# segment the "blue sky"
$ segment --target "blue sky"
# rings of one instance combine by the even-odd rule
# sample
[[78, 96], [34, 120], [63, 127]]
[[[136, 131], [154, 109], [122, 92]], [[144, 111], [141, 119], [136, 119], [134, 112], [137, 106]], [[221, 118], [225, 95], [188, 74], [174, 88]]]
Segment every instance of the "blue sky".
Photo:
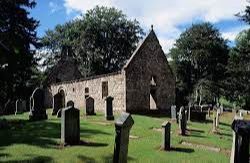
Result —
[[233, 45], [233, 41], [238, 33], [243, 30], [250, 27], [244, 23], [239, 21], [234, 15], [239, 12], [244, 10], [246, 5], [248, 4], [246, 0], [153, 0], [155, 1], [147, 0], [41, 0], [37, 2], [37, 6], [31, 10], [31, 16], [40, 21], [40, 25], [38, 29], [38, 36], [42, 37], [46, 30], [54, 28], [57, 24], [61, 24], [76, 18], [82, 13], [84, 14], [87, 10], [92, 8], [97, 5], [102, 5], [110, 7], [113, 6], [123, 11], [127, 15], [129, 19], [137, 19], [146, 33], [149, 31], [151, 24], [153, 25], [164, 51], [167, 53], [181, 33], [193, 23], [208, 21], [214, 24], [221, 32], [223, 37], [231, 41], [230, 45]]

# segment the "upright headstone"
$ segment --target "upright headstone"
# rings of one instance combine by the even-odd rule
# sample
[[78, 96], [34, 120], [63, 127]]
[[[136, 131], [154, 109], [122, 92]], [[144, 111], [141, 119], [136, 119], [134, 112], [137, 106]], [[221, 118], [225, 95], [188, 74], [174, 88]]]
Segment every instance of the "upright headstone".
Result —
[[66, 105], [67, 107], [71, 106], [74, 107], [74, 103], [71, 99], [70, 101], [68, 101]]
[[114, 98], [110, 96], [109, 95], [106, 99], [106, 113], [105, 111], [106, 115], [104, 116], [106, 116], [106, 120], [114, 120], [113, 111], [113, 100]]
[[243, 114], [241, 110], [239, 112], [239, 116], [242, 117], [243, 117]]
[[79, 110], [73, 107], [74, 106], [70, 106], [66, 108], [64, 108], [62, 109], [61, 126], [61, 143], [64, 145], [75, 145], [79, 144], [80, 140], [80, 123], [79, 114]]
[[208, 109], [208, 116], [210, 119], [210, 106]]
[[212, 132], [216, 133], [215, 132], [217, 131], [216, 124], [217, 113], [215, 107], [213, 110], [213, 125]]
[[172, 105], [171, 108], [171, 119], [172, 121], [176, 121], [176, 105]]
[[170, 140], [171, 130], [171, 123], [167, 121], [166, 123], [165, 121], [162, 125], [162, 149], [166, 150], [170, 150], [171, 146], [170, 144], [171, 138]]
[[59, 93], [57, 93], [57, 94], [53, 96], [53, 108], [52, 115], [56, 115], [58, 111], [64, 107], [65, 106], [63, 98], [61, 94]]
[[249, 149], [250, 131], [250, 121], [240, 120], [234, 120], [232, 124], [233, 134], [233, 141], [231, 153], [230, 163], [248, 163], [249, 161]]
[[191, 103], [189, 103], [188, 106], [188, 121], [192, 120], [191, 119]]
[[32, 120], [40, 120], [47, 119], [46, 108], [45, 110], [44, 103], [44, 93], [42, 89], [38, 88], [36, 88], [32, 94], [31, 98], [30, 102], [31, 100], [31, 109], [29, 115], [29, 119]]
[[115, 125], [116, 136], [115, 137], [115, 144], [114, 149], [113, 162], [116, 163], [125, 163], [127, 162], [127, 158], [129, 139], [129, 134], [130, 130], [134, 123], [134, 121], [129, 113], [127, 113], [123, 112], [120, 117], [116, 120]]
[[217, 109], [216, 114], [216, 128], [220, 127], [219, 126], [220, 113], [220, 109]]
[[186, 133], [186, 117], [184, 107], [182, 106], [179, 111], [179, 125], [180, 133], [181, 135], [185, 135]]
[[23, 113], [26, 109], [26, 102], [24, 100], [18, 99], [16, 102], [16, 108], [15, 115], [21, 113]]
[[86, 111], [86, 115], [95, 115], [94, 108], [94, 99], [92, 97], [88, 96], [85, 100], [86, 107], [85, 105]]

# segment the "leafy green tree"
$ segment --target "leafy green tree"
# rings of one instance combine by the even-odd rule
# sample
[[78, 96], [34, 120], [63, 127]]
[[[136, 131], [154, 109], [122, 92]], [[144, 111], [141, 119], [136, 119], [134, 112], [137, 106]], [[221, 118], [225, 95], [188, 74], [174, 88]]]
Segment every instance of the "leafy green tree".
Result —
[[71, 51], [74, 57], [78, 60], [82, 74], [86, 76], [96, 74], [101, 74], [116, 71], [123, 66], [126, 60], [130, 57], [143, 33], [138, 21], [134, 20], [128, 20], [126, 16], [120, 11], [114, 8], [101, 7], [97, 6], [95, 8], [88, 11], [79, 19], [67, 23], [63, 25], [59, 25], [53, 30], [47, 31], [46, 35], [43, 38], [43, 42], [44, 46], [43, 49], [48, 55], [46, 64], [52, 63], [51, 65], [56, 64], [49, 61], [57, 60], [56, 57], [60, 59], [64, 55], [69, 55], [62, 50]]
[[230, 56], [227, 68], [228, 69], [227, 73], [228, 79], [227, 77], [226, 84], [227, 88], [226, 95], [231, 101], [235, 101], [241, 106], [246, 108], [250, 106], [250, 85], [249, 87], [250, 79], [250, 41], [249, 43], [250, 37], [250, 30], [249, 29], [243, 31], [239, 33], [235, 41], [236, 46], [230, 51]]
[[1, 99], [0, 100], [0, 106], [3, 107], [4, 103], [8, 100], [12, 100], [18, 97], [25, 97], [27, 92], [27, 82], [31, 79], [36, 61], [34, 57], [34, 49], [38, 46], [36, 34], [36, 29], [39, 22], [29, 16], [28, 9], [32, 9], [37, 4], [33, 1], [25, 0], [14, 1], [10, 0], [1, 0], [0, 3], [0, 53], [0, 92]]
[[228, 57], [228, 47], [225, 40], [221, 36], [218, 30], [213, 27], [210, 23], [203, 23], [199, 24], [195, 24], [181, 34], [179, 39], [176, 40], [174, 47], [170, 50], [170, 54], [172, 58], [175, 65], [175, 72], [177, 79], [177, 96], [180, 95], [184, 96], [183, 98], [177, 97], [183, 100], [181, 101], [176, 101], [181, 103], [189, 101], [200, 103], [203, 101], [211, 102], [218, 98], [221, 93], [220, 86], [221, 88], [221, 81], [224, 79]]

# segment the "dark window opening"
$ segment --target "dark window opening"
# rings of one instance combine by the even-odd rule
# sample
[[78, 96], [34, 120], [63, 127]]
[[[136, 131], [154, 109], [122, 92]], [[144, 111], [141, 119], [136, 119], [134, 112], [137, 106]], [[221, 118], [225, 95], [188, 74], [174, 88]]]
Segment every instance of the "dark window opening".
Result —
[[109, 82], [105, 81], [103, 82], [102, 83], [102, 98], [109, 96], [108, 95], [108, 83]]
[[85, 98], [89, 97], [89, 88], [87, 86], [85, 89]]

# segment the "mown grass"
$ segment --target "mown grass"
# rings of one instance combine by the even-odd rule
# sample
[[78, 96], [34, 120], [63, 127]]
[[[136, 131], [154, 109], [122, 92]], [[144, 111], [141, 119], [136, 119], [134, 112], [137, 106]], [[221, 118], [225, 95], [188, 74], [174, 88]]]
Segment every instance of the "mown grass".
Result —
[[[99, 113], [95, 116], [84, 117], [81, 112], [80, 131], [82, 141], [91, 142], [87, 145], [60, 147], [60, 119], [50, 115], [51, 110], [48, 110], [49, 119], [44, 121], [28, 122], [28, 113], [21, 114], [16, 116], [5, 116], [0, 118], [6, 118], [11, 126], [11, 129], [5, 129], [0, 131], [0, 162], [112, 162], [115, 133], [114, 121], [106, 121], [103, 114]], [[135, 123], [131, 130], [130, 135], [137, 136], [136, 138], [130, 139], [129, 146], [128, 161], [131, 162], [214, 162], [229, 162], [232, 139], [232, 131], [230, 127], [232, 122], [232, 113], [225, 113], [221, 118], [221, 122], [218, 135], [211, 132], [212, 126], [212, 121], [208, 118], [206, 123], [189, 122], [188, 127], [189, 131], [187, 136], [180, 136], [178, 133], [178, 125], [172, 121], [171, 132], [171, 142], [172, 150], [168, 152], [160, 150], [162, 135], [160, 128], [163, 122], [170, 119], [166, 117], [156, 117], [137, 115], [132, 115]], [[183, 141], [195, 144], [203, 144], [207, 146], [217, 147], [223, 149], [219, 152], [214, 152], [207, 149], [201, 149], [194, 146], [186, 146], [181, 144]]]

